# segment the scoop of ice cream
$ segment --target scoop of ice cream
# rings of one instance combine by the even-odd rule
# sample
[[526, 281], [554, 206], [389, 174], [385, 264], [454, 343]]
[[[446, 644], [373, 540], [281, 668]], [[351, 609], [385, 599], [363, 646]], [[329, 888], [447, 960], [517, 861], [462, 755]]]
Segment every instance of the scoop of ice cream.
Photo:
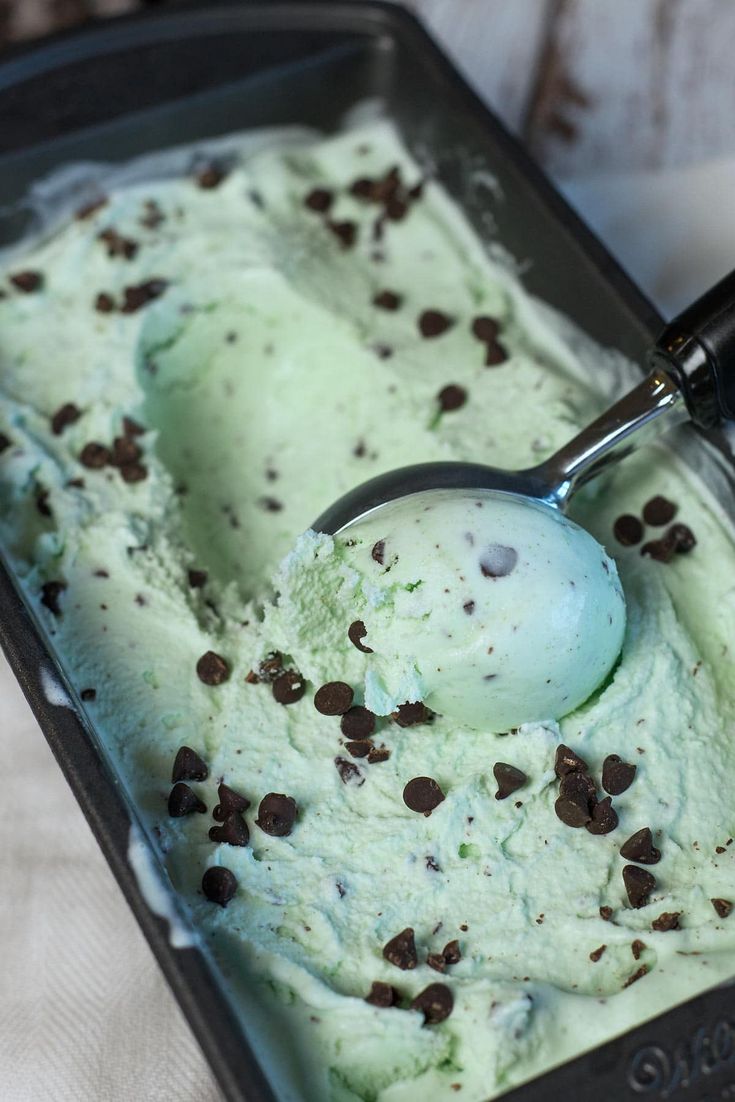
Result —
[[505, 494], [451, 491], [435, 491], [411, 496], [385, 506], [345, 529], [335, 542], [361, 581], [352, 590], [354, 616], [367, 630], [360, 643], [372, 651], [367, 660], [365, 704], [378, 714], [386, 714], [405, 701], [422, 700], [435, 710], [475, 727], [499, 732], [529, 721], [559, 718], [584, 702], [606, 677], [620, 652], [625, 624], [625, 602], [615, 564], [589, 533], [550, 507]]

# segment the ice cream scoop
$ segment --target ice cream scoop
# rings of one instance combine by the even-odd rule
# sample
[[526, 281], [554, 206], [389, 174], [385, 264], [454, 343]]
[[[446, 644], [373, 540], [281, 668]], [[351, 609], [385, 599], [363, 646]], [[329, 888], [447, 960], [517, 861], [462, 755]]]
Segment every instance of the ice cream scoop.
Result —
[[391, 471], [366, 482], [338, 500], [313, 525], [317, 531], [350, 535], [360, 561], [368, 552], [384, 571], [401, 580], [408, 597], [397, 594], [389, 624], [381, 614], [379, 633], [366, 639], [376, 656], [367, 692], [380, 712], [380, 692], [425, 700], [458, 720], [496, 730], [536, 719], [557, 718], [583, 702], [609, 673], [621, 646], [625, 619], [624, 604], [615, 566], [593, 538], [562, 515], [575, 490], [632, 451], [652, 434], [688, 418], [703, 428], [735, 415], [735, 276], [733, 272], [669, 324], [650, 351], [651, 371], [642, 382], [543, 464], [515, 473], [477, 464], [452, 462], [423, 464]]

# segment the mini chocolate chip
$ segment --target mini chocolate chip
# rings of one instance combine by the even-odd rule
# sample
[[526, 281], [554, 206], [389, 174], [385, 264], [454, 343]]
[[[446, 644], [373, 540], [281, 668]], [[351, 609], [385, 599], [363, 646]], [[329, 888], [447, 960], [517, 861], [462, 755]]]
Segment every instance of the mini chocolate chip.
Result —
[[123, 290], [123, 304], [121, 308], [122, 313], [127, 314], [135, 312], [162, 295], [168, 287], [168, 281], [158, 278], [152, 278], [138, 285], [126, 286]]
[[39, 489], [37, 493], [36, 492], [35, 502], [37, 510], [41, 516], [49, 518], [53, 515], [51, 507], [48, 503], [49, 495], [49, 491], [46, 489]]
[[144, 228], [154, 230], [167, 219], [156, 201], [148, 199], [143, 202], [144, 211], [138, 221]]
[[123, 481], [130, 484], [142, 481], [147, 477], [148, 471], [144, 465], [136, 462], [123, 464], [119, 469]]
[[636, 961], [639, 960], [642, 953], [646, 948], [645, 943], [639, 939], [635, 939], [631, 944], [631, 951], [633, 956]]
[[362, 639], [366, 636], [367, 630], [363, 621], [357, 620], [352, 623], [348, 629], [348, 637], [351, 643], [359, 650], [364, 653], [373, 653], [372, 649], [362, 643]]
[[467, 401], [467, 391], [462, 387], [456, 384], [448, 384], [439, 391], [437, 398], [440, 408], [444, 412], [450, 412], [455, 411], [462, 407]]
[[206, 584], [208, 576], [207, 572], [202, 570], [192, 568], [188, 570], [187, 575], [189, 586], [194, 589], [201, 588]]
[[196, 175], [196, 182], [198, 187], [204, 190], [211, 190], [217, 188], [227, 176], [228, 172], [221, 164], [213, 162], [199, 170]]
[[258, 498], [258, 504], [268, 512], [276, 513], [282, 511], [284, 507], [282, 502], [273, 496], [265, 495]]
[[723, 898], [714, 898], [710, 900], [718, 916], [723, 919], [727, 918], [732, 913], [733, 907], [733, 903], [730, 901]]
[[681, 912], [664, 912], [652, 922], [652, 930], [659, 932], [668, 932], [672, 930], [677, 930], [680, 928], [679, 923]]
[[345, 749], [349, 752], [352, 757], [360, 759], [368, 756], [373, 745], [368, 739], [363, 740], [349, 741], [345, 743]]
[[209, 839], [218, 844], [225, 844], [242, 847], [246, 846], [249, 841], [249, 830], [241, 814], [236, 811], [231, 811], [225, 817], [220, 826], [212, 826], [209, 831]]
[[200, 681], [209, 686], [217, 686], [227, 681], [230, 675], [230, 666], [224, 658], [215, 652], [209, 650], [197, 660], [196, 671]]
[[508, 357], [508, 353], [504, 345], [497, 341], [491, 341], [486, 345], [485, 366], [491, 367], [498, 366], [507, 361]]
[[191, 748], [185, 745], [179, 748], [174, 761], [171, 778], [173, 783], [181, 781], [204, 781], [208, 776], [208, 767], [201, 757]]
[[458, 963], [461, 959], [461, 952], [458, 940], [454, 939], [447, 943], [442, 951], [442, 957], [447, 965], [452, 965]]
[[560, 744], [556, 750], [554, 767], [554, 771], [559, 779], [569, 774], [576, 772], [587, 772], [588, 768], [586, 761], [570, 748], [564, 744]]
[[672, 526], [666, 534], [665, 538], [673, 542], [677, 553], [687, 553], [693, 549], [696, 545], [696, 539], [693, 533], [689, 527], [681, 523], [677, 523]]
[[93, 688], [86, 688], [80, 691], [80, 697], [82, 701], [87, 702], [92, 701], [96, 699], [96, 690]]
[[554, 806], [556, 815], [565, 825], [575, 828], [583, 826], [590, 822], [591, 818], [589, 807], [589, 800], [579, 793], [568, 796], [558, 796]]
[[341, 681], [334, 681], [322, 685], [316, 692], [314, 698], [314, 707], [322, 714], [328, 716], [342, 715], [350, 709], [354, 696], [352, 688], [346, 683]]
[[41, 602], [50, 612], [56, 616], [61, 615], [61, 609], [59, 603], [59, 599], [63, 591], [67, 588], [65, 583], [57, 581], [47, 581], [41, 585]]
[[277, 702], [283, 705], [289, 705], [297, 702], [304, 696], [306, 685], [304, 678], [297, 671], [289, 670], [284, 672], [274, 679], [272, 683], [272, 695]]
[[526, 774], [521, 770], [506, 763], [498, 762], [493, 767], [493, 773], [498, 786], [498, 790], [495, 794], [496, 801], [505, 799], [524, 786], [528, 779]]
[[622, 871], [623, 880], [629, 901], [632, 907], [636, 909], [643, 907], [648, 903], [650, 895], [656, 886], [656, 878], [646, 870], [634, 865], [626, 865]]
[[428, 966], [441, 973], [446, 972], [446, 963], [443, 957], [440, 953], [428, 953], [426, 962]]
[[594, 803], [591, 809], [592, 817], [591, 821], [586, 824], [586, 828], [588, 832], [594, 835], [605, 835], [613, 831], [617, 828], [619, 820], [617, 813], [613, 807], [610, 797], [608, 796], [599, 801]]
[[111, 227], [102, 231], [97, 235], [99, 240], [103, 241], [107, 248], [107, 256], [111, 258], [117, 257], [121, 257], [128, 260], [132, 260], [138, 252], [138, 243], [133, 239], [124, 237]]
[[515, 548], [497, 544], [489, 544], [482, 553], [479, 562], [481, 572], [484, 577], [496, 579], [507, 576], [515, 569], [518, 559], [518, 554]]
[[645, 827], [633, 834], [620, 848], [620, 854], [624, 859], [642, 864], [655, 864], [660, 861], [661, 853], [653, 844], [652, 829]]
[[372, 746], [367, 757], [368, 764], [376, 764], [384, 762], [390, 758], [390, 750], [383, 745], [379, 747]]
[[110, 313], [114, 311], [115, 307], [115, 300], [108, 292], [100, 292], [95, 296], [94, 306], [97, 311], [101, 313]]
[[374, 732], [376, 723], [375, 714], [365, 707], [360, 705], [355, 705], [342, 715], [340, 726], [342, 734], [347, 738], [353, 740], [369, 739]]
[[81, 416], [81, 411], [75, 404], [70, 402], [62, 405], [53, 415], [51, 419], [51, 427], [54, 435], [60, 435], [67, 426], [76, 422]]
[[371, 551], [371, 558], [380, 565], [384, 565], [385, 540], [381, 539], [374, 544]]
[[589, 958], [593, 963], [597, 963], [601, 958], [605, 951], [607, 947], [605, 944], [603, 944], [589, 954]]
[[441, 788], [433, 778], [422, 776], [411, 779], [405, 786], [403, 792], [403, 801], [410, 810], [421, 813], [427, 818], [446, 797]]
[[359, 768], [352, 762], [351, 762], [339, 755], [334, 758], [334, 763], [341, 780], [346, 785], [354, 783], [357, 788], [365, 783], [365, 778]]
[[258, 811], [258, 816], [255, 821], [259, 828], [269, 835], [280, 837], [290, 835], [297, 816], [298, 811], [296, 802], [291, 796], [270, 792], [261, 800]]
[[498, 335], [500, 326], [498, 321], [493, 317], [486, 315], [474, 317], [471, 327], [472, 334], [479, 340], [486, 343], [494, 341]]
[[609, 906], [601, 906], [599, 909], [600, 916], [604, 921], [608, 921], [612, 918], [613, 912], [613, 908]]
[[323, 188], [315, 188], [307, 194], [304, 200], [304, 205], [309, 209], [318, 213], [324, 213], [329, 210], [333, 202], [334, 197], [332, 192]]
[[626, 791], [633, 782], [637, 769], [636, 765], [625, 762], [618, 755], [612, 754], [606, 757], [603, 763], [602, 774], [602, 788], [611, 795], [619, 795]]
[[423, 702], [406, 702], [398, 706], [395, 712], [391, 713], [391, 719], [401, 727], [408, 727], [430, 722], [433, 718], [433, 714], [426, 706]]
[[400, 995], [393, 986], [381, 981], [373, 981], [370, 992], [365, 998], [365, 1002], [371, 1005], [381, 1008], [388, 1008], [397, 1005], [400, 1000]]
[[661, 495], [657, 495], [652, 498], [644, 505], [642, 513], [645, 523], [652, 526], [659, 527], [667, 524], [675, 517], [677, 510], [677, 505]]
[[402, 296], [390, 290], [385, 290], [378, 293], [374, 296], [372, 301], [374, 306], [389, 311], [395, 311], [400, 308], [402, 301]]
[[16, 288], [24, 293], [32, 293], [38, 291], [43, 287], [44, 279], [43, 274], [37, 271], [28, 270], [9, 275], [9, 280]]
[[468, 615], [472, 615], [475, 610], [475, 600], [469, 600], [463, 604], [463, 611]]
[[382, 951], [384, 959], [402, 970], [412, 970], [418, 965], [418, 959], [413, 928], [408, 927], [388, 941]]
[[171, 817], [183, 817], [195, 812], [206, 813], [206, 806], [189, 786], [183, 782], [177, 782], [171, 790], [168, 800], [168, 812]]
[[356, 222], [348, 221], [335, 222], [330, 220], [326, 224], [329, 229], [339, 241], [344, 249], [350, 248], [354, 245], [357, 238], [358, 228]]
[[97, 442], [89, 442], [82, 450], [79, 456], [79, 461], [86, 467], [90, 469], [100, 469], [107, 465], [111, 459], [111, 454], [108, 448], [104, 445]]
[[233, 812], [242, 813], [250, 807], [250, 801], [245, 797], [228, 786], [221, 782], [218, 787], [218, 794], [219, 802], [214, 808], [212, 813], [215, 820], [219, 822], [224, 822], [228, 815]]
[[635, 516], [631, 514], [623, 514], [616, 519], [613, 526], [613, 533], [617, 541], [624, 546], [632, 546], [640, 543], [644, 532], [643, 526], [640, 520]]
[[454, 325], [454, 319], [439, 310], [433, 309], [429, 309], [422, 312], [418, 319], [418, 327], [421, 334], [424, 338], [430, 339], [435, 338], [441, 335]]
[[452, 1011], [454, 1003], [451, 991], [445, 984], [437, 983], [432, 983], [416, 996], [411, 1003], [411, 1009], [421, 1011], [424, 1016], [424, 1023], [428, 1025], [437, 1024], [448, 1018]]
[[228, 869], [221, 866], [212, 866], [206, 870], [202, 878], [202, 889], [206, 898], [210, 901], [224, 907], [232, 900], [236, 893], [237, 887], [237, 880], [234, 874]]

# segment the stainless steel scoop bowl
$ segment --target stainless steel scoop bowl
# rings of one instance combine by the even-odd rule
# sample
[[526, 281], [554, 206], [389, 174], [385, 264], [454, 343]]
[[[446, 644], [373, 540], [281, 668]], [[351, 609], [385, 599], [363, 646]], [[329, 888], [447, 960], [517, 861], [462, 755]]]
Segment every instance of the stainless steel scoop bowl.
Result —
[[649, 352], [650, 372], [644, 380], [547, 460], [526, 470], [508, 471], [480, 464], [460, 462], [439, 462], [414, 465], [386, 472], [352, 489], [326, 509], [313, 525], [315, 530], [333, 534], [383, 504], [408, 495], [435, 489], [471, 489], [511, 493], [532, 499], [564, 511], [576, 490], [658, 434], [687, 419], [704, 428], [713, 428], [723, 420], [735, 419], [735, 272], [731, 273], [667, 325]]

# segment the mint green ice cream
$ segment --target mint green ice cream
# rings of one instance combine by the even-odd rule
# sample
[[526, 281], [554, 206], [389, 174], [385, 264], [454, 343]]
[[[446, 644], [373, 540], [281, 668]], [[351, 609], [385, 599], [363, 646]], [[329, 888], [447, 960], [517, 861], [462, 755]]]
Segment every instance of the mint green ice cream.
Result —
[[[735, 711], [735, 553], [731, 529], [705, 488], [665, 447], [649, 448], [574, 508], [574, 519], [607, 549], [593, 583], [599, 595], [582, 656], [599, 667], [577, 670], [556, 654], [574, 710], [502, 731], [454, 718], [439, 686], [405, 681], [395, 648], [410, 637], [426, 568], [441, 575], [441, 564], [425, 557], [415, 578], [408, 546], [388, 575], [368, 576], [372, 529], [359, 548], [305, 530], [326, 505], [358, 482], [402, 464], [456, 458], [520, 469], [549, 455], [607, 402], [588, 380], [618, 385], [627, 367], [525, 294], [509, 264], [490, 258], [439, 184], [425, 180], [389, 124], [380, 121], [327, 140], [273, 135], [220, 173], [109, 177], [106, 203], [4, 256], [0, 303], [0, 539], [84, 707], [139, 810], [201, 939], [216, 956], [281, 1098], [314, 1102], [481, 1102], [735, 974], [733, 743]], [[547, 618], [524, 620], [517, 653], [534, 663], [542, 632], [558, 631], [563, 578], [534, 572], [475, 580], [461, 603], [486, 599], [480, 584], [522, 588], [518, 601], [547, 594]], [[472, 617], [455, 604], [452, 622], [468, 626], [460, 646], [472, 646]], [[622, 655], [613, 667], [624, 622], [615, 569], [628, 605]], [[172, 766], [182, 745], [203, 759], [179, 758], [172, 796]], [[512, 647], [512, 623], [502, 628], [498, 647]]]

